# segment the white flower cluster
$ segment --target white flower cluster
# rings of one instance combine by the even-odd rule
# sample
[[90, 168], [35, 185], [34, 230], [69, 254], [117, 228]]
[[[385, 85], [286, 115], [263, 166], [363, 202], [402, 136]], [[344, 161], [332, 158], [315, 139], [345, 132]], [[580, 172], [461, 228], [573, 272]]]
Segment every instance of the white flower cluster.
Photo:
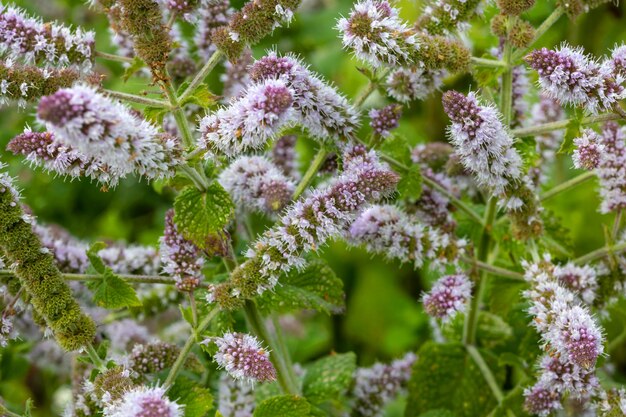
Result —
[[162, 387], [151, 387], [141, 386], [125, 392], [120, 400], [114, 401], [106, 405], [103, 410], [103, 417], [182, 417], [184, 413], [183, 407], [175, 402], [168, 399], [166, 395], [166, 390]]
[[218, 398], [219, 412], [225, 417], [252, 417], [256, 404], [255, 400], [254, 387], [252, 384], [246, 384], [232, 378], [225, 373], [220, 377]]
[[387, 93], [393, 98], [400, 102], [405, 103], [415, 100], [423, 100], [443, 85], [443, 79], [447, 73], [445, 70], [429, 70], [422, 68], [401, 68], [393, 71], [387, 76], [386, 85]]

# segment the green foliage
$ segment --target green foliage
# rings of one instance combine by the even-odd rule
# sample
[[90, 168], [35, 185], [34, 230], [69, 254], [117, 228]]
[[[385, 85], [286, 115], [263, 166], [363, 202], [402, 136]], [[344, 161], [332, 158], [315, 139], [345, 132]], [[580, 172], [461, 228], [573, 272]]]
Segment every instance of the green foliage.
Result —
[[98, 254], [98, 252], [107, 246], [102, 242], [95, 242], [90, 248], [87, 253], [89, 259], [93, 268], [100, 274], [100, 278], [88, 282], [88, 288], [93, 291], [93, 300], [95, 304], [103, 308], [112, 309], [127, 307], [137, 307], [142, 305], [133, 287], [128, 283], [113, 272], [109, 267], [105, 266]]
[[[206, 84], [200, 84], [184, 101], [179, 104], [182, 106], [189, 104], [194, 104], [206, 109], [215, 105], [218, 103], [218, 96], [212, 93], [209, 88]], [[187, 86], [188, 83], [184, 83], [183, 86]], [[182, 87], [178, 90], [181, 91]]]
[[420, 166], [416, 164], [410, 166], [408, 171], [402, 173], [401, 178], [397, 186], [397, 188], [402, 198], [410, 200], [417, 200], [421, 196], [422, 190], [422, 179]]
[[122, 77], [125, 83], [126, 82], [134, 75], [143, 68], [145, 67], [145, 63], [140, 57], [136, 56], [135, 56], [129, 66], [125, 68], [124, 73]]
[[300, 417], [310, 417], [311, 413], [311, 406], [304, 398], [291, 395], [283, 395], [272, 397], [260, 403], [256, 408], [254, 412], [254, 417], [275, 417], [279, 416]]
[[346, 393], [352, 382], [354, 372], [356, 368], [356, 355], [352, 352], [342, 354], [334, 354], [321, 359], [317, 361], [308, 368], [303, 383], [303, 393], [306, 398], [314, 404], [330, 400], [335, 400]]
[[209, 389], [203, 387], [191, 380], [185, 377], [179, 376], [171, 388], [167, 392], [168, 397], [179, 404], [184, 405], [184, 417], [204, 417], [213, 407], [213, 397]]
[[434, 410], [431, 410], [420, 415], [419, 417], [455, 417], [455, 414], [450, 411], [446, 409], [438, 409]]
[[280, 284], [272, 291], [265, 291], [257, 300], [261, 308], [266, 311], [283, 312], [288, 312], [306, 309], [314, 309], [328, 314], [337, 313], [343, 310], [345, 306], [344, 301], [343, 282], [337, 277], [332, 269], [322, 260], [315, 260], [310, 262], [303, 271], [294, 270], [280, 279]]
[[409, 383], [409, 397], [405, 417], [417, 417], [430, 410], [443, 409], [451, 411], [458, 417], [483, 416], [485, 411], [495, 407], [497, 403], [477, 366], [461, 344], [454, 343], [448, 344], [438, 344], [431, 342], [426, 342], [417, 354], [418, 359], [413, 368], [412, 377]]
[[192, 241], [201, 248], [205, 248], [208, 244], [207, 239], [210, 235], [221, 231], [228, 223], [234, 215], [234, 207], [229, 194], [216, 182], [211, 183], [206, 191], [201, 191], [194, 187], [187, 187], [178, 195], [174, 203], [175, 214], [174, 221], [178, 228], [185, 238]]

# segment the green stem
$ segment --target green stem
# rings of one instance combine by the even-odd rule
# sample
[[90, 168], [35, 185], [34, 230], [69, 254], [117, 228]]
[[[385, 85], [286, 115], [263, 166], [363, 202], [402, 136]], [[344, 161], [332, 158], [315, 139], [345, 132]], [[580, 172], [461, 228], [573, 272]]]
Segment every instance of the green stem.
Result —
[[[462, 340], [465, 345], [473, 345], [476, 341], [476, 332], [480, 307], [486, 290], [487, 278], [486, 272], [482, 272], [479, 277], [477, 290], [470, 302], [469, 310], [466, 314], [463, 331], [463, 336]], [[484, 263], [487, 259], [491, 240], [491, 231], [497, 211], [497, 198], [491, 198], [488, 203], [487, 210], [485, 214], [484, 227], [481, 235], [480, 242], [477, 253], [478, 262]]]
[[1, 403], [0, 405], [0, 415], [4, 417], [22, 417], [22, 416], [9, 410], [4, 406]]
[[511, 61], [512, 47], [510, 42], [506, 42], [504, 46], [503, 58], [505, 63], [507, 64], [507, 68], [502, 76], [502, 83], [500, 103], [503, 116], [503, 122], [507, 127], [511, 125], [513, 105], [512, 104], [512, 89], [513, 73], [511, 65], [510, 67]]
[[85, 351], [89, 357], [92, 362], [93, 365], [102, 373], [106, 371], [107, 369], [105, 362], [100, 358], [95, 349], [91, 343], [87, 343], [85, 347]]
[[378, 78], [377, 76], [377, 81], [370, 80], [366, 87], [358, 94], [353, 103], [356, 107], [360, 107], [377, 87], [378, 86], [378, 82], [384, 78], [390, 73], [391, 69], [386, 69]]
[[156, 99], [153, 99], [128, 93], [120, 92], [111, 90], [101, 89], [103, 93], [111, 97], [115, 98], [129, 102], [145, 105], [158, 108], [169, 108], [169, 104], [165, 101]]
[[183, 104], [185, 101], [196, 89], [204, 80], [221, 60], [224, 56], [222, 52], [218, 48], [213, 54], [192, 80], [184, 91], [177, 100]]
[[475, 65], [475, 66], [495, 68], [508, 68], [508, 66], [506, 62], [500, 60], [496, 60], [476, 57], [471, 57], [471, 63]]
[[95, 57], [97, 58], [101, 58], [112, 61], [124, 63], [132, 63], [134, 58], [130, 58], [122, 56], [104, 52], [100, 51], [95, 51]]
[[247, 300], [244, 307], [244, 311], [246, 319], [252, 330], [264, 343], [270, 347], [271, 351], [271, 358], [277, 373], [277, 378], [281, 387], [286, 394], [295, 395], [299, 395], [299, 390], [289, 376], [289, 371], [287, 367], [287, 362], [279, 348], [271, 336], [255, 304], [251, 301]]
[[497, 276], [508, 278], [516, 280], [524, 281], [524, 275], [518, 272], [513, 271], [503, 268], [491, 265], [487, 263], [475, 260], [469, 258], [463, 257], [463, 261], [470, 265], [475, 266], [475, 267], [492, 275]]
[[494, 396], [500, 404], [504, 398], [504, 396], [493, 374], [487, 364], [478, 350], [475, 346], [469, 345], [466, 348], [468, 352], [481, 372], [485, 380], [489, 386]]
[[581, 184], [594, 177], [595, 175], [594, 171], [589, 171], [575, 177], [567, 181], [560, 184], [541, 195], [540, 201], [545, 201], [565, 191], [575, 187], [580, 184]]
[[293, 200], [297, 200], [302, 194], [310, 184], [317, 173], [323, 164], [329, 152], [321, 145], [317, 153], [308, 168], [303, 177], [297, 186], [292, 198]]
[[[559, 121], [536, 125], [524, 128], [513, 129], [511, 132], [515, 137], [519, 137], [534, 136], [551, 132], [557, 130], [566, 129], [571, 123], [576, 122], [576, 119], [567, 119]], [[599, 115], [586, 117], [580, 120], [580, 125], [587, 125], [602, 122], [621, 119], [620, 115], [613, 113], [607, 113]]]
[[619, 231], [620, 229], [623, 211], [622, 209], [618, 209], [618, 210], [615, 217], [613, 226], [612, 231], [612, 238], [611, 242], [615, 242], [617, 240]]
[[606, 246], [602, 248], [593, 251], [587, 254], [573, 260], [573, 263], [580, 264], [587, 264], [593, 261], [604, 258], [610, 254], [615, 253], [621, 252], [626, 250], [626, 242], [622, 242], [611, 246]]
[[[119, 277], [130, 283], [139, 283], [162, 284], [175, 284], [175, 282], [172, 278], [168, 277], [145, 275], [140, 275], [118, 274]], [[86, 274], [64, 273], [63, 278], [67, 281], [93, 281], [102, 279], [102, 276], [98, 274]], [[5, 276], [9, 277], [15, 275], [13, 271], [9, 270], [0, 270], [0, 277]]]
[[278, 320], [275, 315], [272, 320], [273, 320], [274, 330], [276, 337], [276, 341], [277, 345], [281, 351], [281, 354], [285, 361], [289, 377], [293, 386], [298, 386], [298, 382], [295, 374], [293, 370], [293, 363], [287, 346]]
[[163, 385], [164, 387], [169, 388], [173, 383], [177, 375], [182, 368], [195, 343], [198, 335], [208, 327], [212, 319], [216, 316], [219, 311], [219, 308], [213, 308], [203, 319], [194, 330], [192, 335], [187, 340], [180, 352]]
[[533, 39], [526, 48], [518, 50], [516, 52], [512, 57], [512, 62], [516, 62], [523, 58], [526, 54], [531, 48], [533, 44], [537, 42], [547, 31], [564, 13], [563, 7], [557, 7], [543, 22], [540, 26], [536, 29], [535, 34]]

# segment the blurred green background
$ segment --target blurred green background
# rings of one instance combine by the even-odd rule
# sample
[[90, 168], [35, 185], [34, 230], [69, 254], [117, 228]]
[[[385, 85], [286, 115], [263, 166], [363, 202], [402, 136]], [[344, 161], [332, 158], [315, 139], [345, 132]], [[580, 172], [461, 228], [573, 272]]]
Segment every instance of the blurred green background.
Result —
[[[362, 364], [396, 357], [408, 350], [417, 348], [429, 332], [428, 324], [417, 301], [422, 289], [428, 288], [431, 277], [423, 276], [408, 266], [392, 265], [356, 249], [348, 249], [344, 244], [334, 243], [322, 253], [344, 281], [347, 293], [347, 314], [310, 324], [307, 346], [293, 344], [298, 359], [319, 355], [331, 349], [356, 351]], [[78, 237], [90, 240], [100, 239], [155, 244], [162, 232], [164, 212], [171, 207], [173, 196], [167, 191], [162, 194], [148, 184], [133, 179], [123, 180], [117, 188], [104, 192], [95, 184], [84, 181], [69, 182], [30, 168], [23, 160], [5, 151], [6, 143], [22, 131], [25, 124], [35, 125], [32, 108], [21, 110], [5, 107], [0, 112], [0, 158], [11, 165], [9, 169], [23, 189], [24, 201], [42, 222], [60, 224]], [[280, 29], [253, 50], [259, 58], [267, 48], [275, 47], [282, 52], [295, 51], [315, 70], [333, 82], [347, 97], [355, 97], [368, 80], [356, 69], [358, 63], [343, 49], [334, 26], [339, 15], [348, 13], [352, 2], [331, 0], [304, 0], [307, 4], [288, 28]], [[564, 41], [583, 46], [587, 52], [601, 56], [616, 44], [626, 40], [626, 1], [619, 5], [607, 4], [571, 22], [563, 16], [542, 39], [538, 46], [554, 46]], [[575, 255], [583, 254], [604, 245], [603, 225], [611, 224], [612, 217], [599, 215], [594, 181], [590, 181], [572, 191], [551, 200], [546, 205], [569, 228]], [[72, 23], [97, 31], [97, 49], [111, 52], [106, 18], [78, 0], [19, 0], [17, 4], [46, 19]], [[414, 102], [406, 109], [398, 131], [413, 144], [445, 140], [446, 118], [441, 107], [441, 92], [422, 102]], [[489, 32], [489, 20], [495, 11], [494, 6], [486, 6], [483, 17], [475, 17], [465, 38], [473, 43], [474, 55], [481, 56], [497, 44], [497, 39]], [[106, 75], [106, 88], [135, 91], [145, 88], [144, 80], [135, 78], [125, 84], [120, 80], [123, 69], [119, 64], [98, 60], [98, 70]], [[552, 164], [553, 174], [547, 188], [577, 174], [568, 156], [559, 156]], [[554, 9], [553, 1], [540, 0], [526, 17], [537, 26]], [[423, 6], [420, 1], [397, 1], [406, 20], [414, 21]], [[477, 86], [469, 74], [447, 80], [445, 88], [455, 88], [464, 91]], [[366, 103], [366, 108], [386, 104], [386, 98], [375, 94]], [[301, 155], [301, 167], [305, 168], [312, 151], [304, 145]], [[219, 93], [218, 72], [211, 76], [212, 87]], [[239, 0], [233, 5], [238, 7], [243, 3]]]

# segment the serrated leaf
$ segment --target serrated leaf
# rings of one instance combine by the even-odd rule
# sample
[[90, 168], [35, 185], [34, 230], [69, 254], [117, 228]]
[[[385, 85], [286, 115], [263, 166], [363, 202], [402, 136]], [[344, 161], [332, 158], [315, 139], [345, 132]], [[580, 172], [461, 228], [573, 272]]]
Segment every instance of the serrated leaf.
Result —
[[163, 123], [164, 116], [168, 113], [168, 109], [166, 109], [159, 107], [145, 107], [142, 113], [145, 119], [159, 125]]
[[168, 391], [167, 396], [173, 401], [175, 401], [179, 404], [184, 405], [184, 417], [204, 417], [213, 407], [213, 397], [209, 389], [202, 387], [198, 385], [188, 378], [179, 376], [173, 385]]
[[262, 310], [282, 313], [305, 309], [312, 309], [329, 314], [341, 312], [345, 308], [345, 304], [342, 280], [337, 277], [332, 269], [323, 260], [315, 260], [310, 262], [303, 271], [294, 270], [287, 275], [280, 278], [280, 284], [272, 291], [266, 291], [256, 299]]
[[501, 342], [511, 337], [513, 333], [511, 326], [507, 323], [499, 316], [482, 310], [479, 314], [477, 332], [477, 336], [482, 343], [495, 342]]
[[121, 278], [113, 273], [111, 270], [107, 269], [102, 275], [101, 279], [89, 282], [89, 287], [93, 292], [93, 302], [98, 306], [109, 309], [113, 309], [127, 307], [138, 307], [142, 305], [141, 301], [139, 300], [133, 287]]
[[564, 138], [558, 151], [559, 154], [567, 154], [571, 153], [574, 149], [574, 145], [573, 140], [581, 135], [581, 131], [582, 125], [581, 121], [584, 115], [582, 111], [578, 109], [574, 112], [576, 113], [575, 117], [571, 118], [568, 124], [566, 129]]
[[98, 306], [109, 309], [113, 309], [127, 307], [137, 307], [142, 305], [141, 301], [139, 300], [133, 287], [128, 283], [118, 276], [108, 267], [104, 263], [98, 254], [98, 252], [107, 246], [101, 242], [94, 242], [86, 253], [94, 270], [100, 275], [100, 278], [87, 283], [88, 288], [93, 292], [93, 302]]
[[145, 65], [144, 61], [139, 58], [140, 57], [135, 56], [132, 61], [130, 65], [126, 68], [122, 77], [125, 83], [132, 76], [137, 72], [141, 70]]
[[207, 243], [207, 239], [210, 235], [221, 231], [228, 223], [234, 215], [234, 206], [228, 193], [217, 182], [213, 182], [206, 191], [201, 191], [194, 187], [187, 187], [178, 195], [174, 203], [175, 214], [174, 221], [185, 238], [192, 241], [201, 248], [205, 248]]
[[397, 186], [398, 191], [402, 198], [412, 200], [417, 200], [420, 196], [422, 192], [422, 178], [421, 174], [420, 165], [414, 164], [410, 166], [408, 171], [403, 173], [399, 182]]
[[[431, 410], [448, 409], [458, 417], [471, 417], [484, 415], [485, 410], [491, 410], [498, 404], [493, 396], [478, 367], [467, 353], [463, 345], [459, 343], [438, 344], [431, 342], [426, 342], [417, 354], [418, 359], [413, 367], [411, 379], [409, 383], [409, 394], [405, 417], [416, 417]], [[498, 371], [490, 357], [484, 355], [486, 361], [499, 382], [503, 379], [503, 373]]]
[[352, 352], [342, 354], [336, 354], [328, 356], [317, 361], [309, 367], [305, 376], [303, 384], [303, 394], [312, 404], [318, 404], [328, 400], [335, 400], [346, 392], [351, 385], [356, 367], [356, 355]]
[[183, 105], [190, 103], [195, 104], [205, 109], [215, 105], [218, 101], [219, 96], [216, 95], [211, 92], [206, 84], [202, 84], [197, 87], [195, 91], [180, 104]]
[[255, 417], [276, 417], [280, 416], [299, 417], [309, 417], [311, 408], [310, 404], [304, 398], [293, 395], [283, 395], [270, 398], [260, 403], [256, 408], [253, 415]]
[[388, 138], [386, 138], [380, 146], [380, 150], [384, 153], [392, 158], [397, 161], [408, 166], [412, 164], [411, 157], [410, 146], [407, 139], [403, 136], [395, 133]]

